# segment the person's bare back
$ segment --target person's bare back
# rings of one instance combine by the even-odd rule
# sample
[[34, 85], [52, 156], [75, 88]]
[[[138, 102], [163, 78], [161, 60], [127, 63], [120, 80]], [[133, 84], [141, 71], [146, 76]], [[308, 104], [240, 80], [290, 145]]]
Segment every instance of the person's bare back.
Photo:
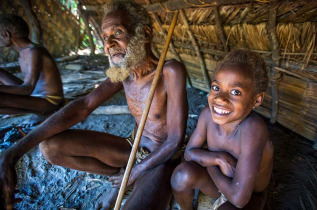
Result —
[[21, 71], [25, 78], [22, 80], [11, 74], [3, 69], [0, 69], [0, 92], [1, 96], [4, 100], [0, 102], [0, 113], [3, 114], [28, 113], [33, 113], [45, 115], [48, 115], [60, 108], [63, 101], [63, 93], [61, 77], [56, 64], [54, 60], [49, 53], [44, 47], [35, 44], [28, 39], [28, 27], [25, 21], [16, 15], [0, 15], [0, 46], [4, 47], [8, 47], [19, 52], [19, 62]]

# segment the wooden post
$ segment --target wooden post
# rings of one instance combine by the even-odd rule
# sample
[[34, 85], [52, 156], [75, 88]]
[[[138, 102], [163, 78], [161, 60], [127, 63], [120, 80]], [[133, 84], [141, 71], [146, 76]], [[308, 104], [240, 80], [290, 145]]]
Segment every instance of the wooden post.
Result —
[[96, 20], [91, 15], [89, 18], [89, 22], [93, 25], [94, 29], [94, 33], [97, 38], [103, 43], [104, 43], [104, 41], [101, 36], [102, 32], [101, 33], [101, 28], [100, 24], [98, 24]]
[[43, 44], [42, 35], [42, 33], [39, 21], [37, 19], [35, 14], [32, 9], [31, 4], [29, 0], [20, 0], [20, 4], [21, 4], [24, 10], [27, 17], [30, 28], [31, 35], [30, 36], [31, 41], [37, 44]]
[[[158, 25], [160, 29], [164, 36], [164, 37], [168, 37], [167, 36], [165, 29], [162, 26], [162, 24], [159, 18], [156, 13], [154, 13], [152, 14], [154, 19]], [[173, 53], [176, 57], [176, 59], [180, 61], [180, 62], [184, 64], [183, 60], [181, 58], [176, 50], [174, 45], [173, 40], [171, 40], [170, 45], [170, 47]], [[187, 85], [190, 87], [192, 87], [191, 81], [187, 70], [185, 67], [186, 71], [186, 75]]]
[[148, 100], [145, 108], [143, 112], [133, 145], [132, 149], [124, 175], [120, 188], [117, 200], [116, 199], [115, 210], [119, 210], [121, 205], [121, 202], [123, 198], [129, 177], [134, 161], [136, 153], [138, 149], [139, 144], [142, 134], [146, 121], [150, 108], [154, 95], [155, 90], [161, 73], [164, 65], [165, 59], [171, 39], [177, 20], [179, 12], [177, 10], [174, 14], [173, 18], [168, 34], [165, 45], [156, 70], [151, 87]]
[[190, 29], [188, 21], [184, 12], [181, 8], [180, 10], [180, 14], [185, 27], [193, 45], [195, 49], [196, 54], [198, 57], [200, 62], [201, 68], [202, 73], [206, 84], [208, 89], [209, 91], [211, 87], [210, 84], [211, 83], [210, 80], [206, 67], [204, 59], [200, 51], [198, 43], [191, 30]]
[[219, 9], [217, 6], [214, 10], [216, 26], [217, 27], [217, 31], [219, 35], [224, 48], [226, 53], [230, 52], [229, 51], [229, 48], [227, 44], [227, 39], [225, 34], [224, 31], [220, 15]]
[[89, 43], [91, 52], [90, 55], [94, 55], [95, 50], [95, 46], [93, 41], [93, 37], [91, 33], [91, 29], [89, 25], [89, 18], [87, 14], [83, 10], [81, 4], [78, 4], [78, 9], [79, 13], [83, 20], [84, 21], [86, 34], [88, 35], [89, 39]]
[[277, 11], [279, 4], [279, 2], [275, 1], [271, 1], [269, 4], [269, 9], [268, 30], [271, 48], [272, 48], [272, 54], [273, 64], [270, 70], [271, 80], [271, 84], [272, 104], [272, 110], [270, 123], [274, 123], [277, 121], [278, 109], [278, 99], [279, 101], [278, 94], [278, 83], [276, 79], [274, 78], [277, 78], [276, 71], [274, 71], [274, 67], [279, 66], [279, 61], [280, 57], [278, 48], [279, 44], [276, 31], [276, 23]]

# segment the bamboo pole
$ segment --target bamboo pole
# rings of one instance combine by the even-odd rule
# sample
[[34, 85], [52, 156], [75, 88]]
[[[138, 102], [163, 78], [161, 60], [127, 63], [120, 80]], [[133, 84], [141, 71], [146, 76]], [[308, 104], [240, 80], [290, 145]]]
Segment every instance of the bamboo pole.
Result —
[[198, 43], [191, 30], [187, 19], [185, 14], [183, 10], [181, 8], [180, 13], [181, 17], [185, 27], [187, 30], [188, 34], [190, 37], [192, 43], [195, 49], [195, 51], [199, 59], [201, 67], [201, 69], [205, 82], [207, 86], [208, 90], [210, 90], [210, 80], [206, 67], [204, 59], [200, 51], [200, 49]]
[[278, 103], [279, 99], [278, 92], [278, 86], [277, 82], [278, 81], [273, 78], [277, 78], [276, 73], [276, 71], [274, 71], [274, 67], [279, 66], [279, 61], [280, 57], [278, 48], [279, 46], [279, 42], [277, 36], [276, 29], [277, 11], [279, 4], [279, 2], [275, 1], [273, 1], [269, 3], [269, 10], [268, 29], [269, 37], [272, 50], [272, 58], [274, 62], [271, 69], [271, 79], [272, 77], [271, 84], [272, 104], [272, 110], [270, 122], [274, 124], [277, 120], [278, 110]]
[[[155, 20], [164, 36], [166, 39], [167, 35], [165, 30], [162, 26], [162, 23], [160, 19], [159, 18], [156, 13], [151, 14], [153, 15], [153, 19]], [[172, 52], [176, 57], [176, 59], [180, 61], [180, 62], [184, 64], [183, 60], [181, 58], [176, 50], [172, 39], [170, 43], [170, 47], [172, 51]], [[185, 67], [186, 72], [186, 76], [187, 84], [189, 87], [192, 87], [191, 81], [187, 70]]]
[[227, 39], [223, 28], [221, 19], [219, 9], [217, 6], [214, 10], [216, 26], [217, 27], [217, 31], [219, 35], [224, 48], [226, 53], [230, 52], [229, 51], [229, 46], [227, 44]]
[[174, 14], [173, 18], [164, 47], [164, 49], [161, 55], [156, 71], [151, 87], [148, 100], [145, 108], [143, 112], [139, 127], [138, 128], [135, 139], [132, 149], [124, 175], [114, 209], [119, 210], [121, 205], [122, 200], [125, 192], [126, 187], [136, 154], [139, 144], [141, 137], [146, 121], [150, 108], [154, 95], [155, 90], [161, 73], [163, 68], [165, 59], [171, 39], [177, 20], [179, 12], [180, 11], [176, 11]]

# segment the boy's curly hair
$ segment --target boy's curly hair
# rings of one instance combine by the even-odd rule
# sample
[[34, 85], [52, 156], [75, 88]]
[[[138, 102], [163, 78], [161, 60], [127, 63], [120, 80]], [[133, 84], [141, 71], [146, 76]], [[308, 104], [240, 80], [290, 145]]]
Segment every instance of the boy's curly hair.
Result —
[[136, 34], [144, 32], [145, 26], [149, 26], [151, 29], [152, 22], [151, 18], [149, 14], [144, 7], [132, 1], [126, 0], [113, 0], [109, 2], [107, 2], [104, 6], [104, 11], [103, 22], [105, 19], [106, 15], [113, 11], [118, 10], [122, 10], [127, 12], [128, 18], [131, 22], [133, 28]]
[[9, 14], [0, 14], [0, 29], [3, 30], [7, 30], [19, 37], [28, 37], [29, 33], [29, 28], [27, 24], [20, 16]]
[[268, 73], [265, 61], [264, 60], [261, 56], [254, 52], [249, 51], [249, 50], [242, 49], [238, 49], [232, 51], [224, 57], [224, 59], [218, 63], [215, 69], [214, 74], [215, 76], [218, 71], [219, 71], [224, 68], [238, 68], [242, 70], [248, 74], [252, 81], [255, 94], [262, 93], [260, 92], [265, 92], [268, 86]]

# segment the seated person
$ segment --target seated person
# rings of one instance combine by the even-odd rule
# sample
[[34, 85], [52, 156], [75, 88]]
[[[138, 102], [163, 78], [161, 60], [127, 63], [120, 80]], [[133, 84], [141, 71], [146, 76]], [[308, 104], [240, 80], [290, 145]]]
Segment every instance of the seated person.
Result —
[[43, 115], [48, 115], [60, 108], [63, 100], [63, 91], [61, 79], [56, 63], [49, 53], [45, 48], [34, 43], [28, 39], [29, 29], [27, 24], [21, 17], [9, 14], [2, 14], [0, 17], [0, 47], [8, 47], [19, 52], [19, 60], [20, 68], [24, 76], [24, 81], [4, 70], [0, 68], [0, 114], [8, 114], [33, 113]]
[[[20, 157], [36, 145], [40, 144], [40, 149], [43, 155], [50, 163], [70, 168], [97, 174], [112, 176], [113, 187], [98, 208], [108, 209], [114, 204], [123, 175], [123, 169], [127, 163], [132, 147], [133, 138], [125, 138], [101, 132], [82, 130], [69, 129], [70, 127], [87, 118], [89, 114], [119, 91], [124, 89], [129, 109], [138, 126], [141, 119], [143, 110], [147, 103], [152, 82], [157, 68], [158, 60], [151, 51], [151, 41], [152, 37], [151, 18], [143, 7], [129, 0], [112, 0], [105, 5], [105, 14], [102, 24], [102, 36], [104, 40], [104, 49], [109, 59], [110, 67], [107, 71], [108, 78], [87, 96], [73, 101], [53, 115], [25, 137], [4, 152], [0, 157], [0, 187], [6, 208], [12, 208], [13, 192], [16, 182], [15, 164]], [[183, 145], [188, 110], [186, 90], [186, 72], [184, 66], [176, 60], [165, 61], [157, 86], [139, 146], [139, 162], [133, 166], [128, 183], [128, 187], [134, 185], [134, 189], [125, 204], [124, 209], [166, 209], [172, 196], [170, 180], [173, 171], [177, 165], [176, 160], [172, 160], [173, 154]]]
[[[234, 209], [238, 208], [253, 209], [261, 209], [265, 203], [265, 191], [270, 180], [273, 161], [273, 145], [269, 139], [267, 127], [264, 121], [251, 110], [262, 103], [268, 83], [267, 69], [264, 60], [256, 54], [245, 50], [235, 50], [228, 54], [216, 67], [211, 90], [208, 97], [208, 106], [204, 108], [199, 118], [197, 126], [190, 139], [184, 154], [186, 161], [177, 167], [173, 173], [171, 183], [176, 200], [182, 209], [193, 209], [194, 189], [198, 189], [203, 193], [214, 198], [219, 198], [216, 202], [221, 209]], [[207, 143], [207, 147], [203, 146]]]

